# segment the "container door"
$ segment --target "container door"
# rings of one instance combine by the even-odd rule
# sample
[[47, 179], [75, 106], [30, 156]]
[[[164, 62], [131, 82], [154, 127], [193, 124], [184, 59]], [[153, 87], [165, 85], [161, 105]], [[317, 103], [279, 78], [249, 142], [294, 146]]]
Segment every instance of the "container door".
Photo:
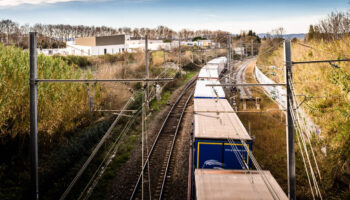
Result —
[[223, 166], [222, 157], [223, 159], [223, 143], [219, 142], [197, 142], [197, 147], [196, 164], [196, 168], [222, 168]]
[[247, 161], [247, 153], [244, 147], [239, 143], [232, 144], [230, 143], [225, 143], [224, 152], [224, 156], [223, 161], [225, 170], [226, 169], [246, 169], [246, 167], [245, 163], [247, 163], [249, 168], [249, 164]]

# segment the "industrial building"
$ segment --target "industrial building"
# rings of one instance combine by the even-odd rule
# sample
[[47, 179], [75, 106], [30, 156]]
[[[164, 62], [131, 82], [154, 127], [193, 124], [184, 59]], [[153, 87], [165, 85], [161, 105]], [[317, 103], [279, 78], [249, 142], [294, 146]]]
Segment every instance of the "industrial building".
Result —
[[121, 53], [125, 51], [128, 51], [128, 47], [127, 43], [130, 39], [130, 35], [115, 35], [111, 36], [104, 36], [94, 37], [76, 38], [75, 41], [71, 42], [67, 42], [67, 47], [66, 47], [68, 54], [73, 55], [88, 55], [86, 56], [97, 55], [110, 54]]
[[[128, 35], [122, 35], [103, 36], [87, 37], [77, 38], [73, 41], [67, 41], [66, 48], [58, 49], [39, 49], [39, 53], [47, 55], [54, 55], [56, 54], [65, 55], [96, 56], [96, 55], [113, 54], [125, 52], [135, 52], [138, 50], [145, 50], [145, 39], [133, 39]], [[166, 50], [170, 50], [179, 46], [178, 39], [171, 42], [165, 42], [162, 40], [148, 40], [148, 50], [158, 50], [162, 49]], [[201, 40], [197, 41], [181, 41], [181, 45], [186, 46], [191, 46], [210, 47], [213, 43], [209, 40]]]

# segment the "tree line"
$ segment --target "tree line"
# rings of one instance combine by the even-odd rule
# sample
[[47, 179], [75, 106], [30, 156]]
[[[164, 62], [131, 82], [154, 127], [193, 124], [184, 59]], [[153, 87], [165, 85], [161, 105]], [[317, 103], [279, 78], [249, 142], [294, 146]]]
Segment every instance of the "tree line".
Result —
[[55, 48], [63, 46], [65, 41], [73, 40], [74, 38], [96, 36], [104, 36], [120, 34], [126, 34], [136, 39], [140, 39], [148, 35], [150, 39], [171, 40], [179, 37], [184, 40], [188, 40], [198, 36], [210, 39], [217, 42], [221, 41], [223, 37], [228, 35], [230, 33], [223, 31], [199, 30], [195, 31], [186, 29], [177, 32], [165, 26], [159, 26], [156, 28], [131, 28], [127, 27], [115, 28], [104, 26], [90, 26], [78, 25], [56, 24], [40, 24], [40, 23], [32, 25], [26, 24], [22, 25], [9, 19], [0, 20], [0, 42], [4, 44], [9, 44], [18, 46], [24, 48], [28, 48], [28, 34], [31, 30], [37, 32], [39, 36], [38, 45], [44, 48]]
[[307, 33], [307, 38], [308, 40], [317, 39], [332, 40], [336, 39], [340, 39], [345, 36], [349, 36], [350, 34], [350, 12], [348, 11], [346, 12], [332, 12], [332, 13], [328, 15], [328, 17], [320, 21], [318, 24], [314, 25], [310, 25], [308, 35]]

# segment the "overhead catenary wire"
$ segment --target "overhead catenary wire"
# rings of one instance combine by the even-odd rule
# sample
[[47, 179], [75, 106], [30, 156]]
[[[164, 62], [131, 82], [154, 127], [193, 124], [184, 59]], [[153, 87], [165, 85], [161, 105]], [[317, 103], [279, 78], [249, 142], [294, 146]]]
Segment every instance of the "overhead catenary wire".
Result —
[[303, 149], [302, 151], [302, 147], [300, 143], [300, 138], [299, 140], [300, 135], [298, 133], [299, 129], [299, 127], [295, 124], [295, 125], [298, 129], [296, 132], [297, 134], [297, 138], [298, 146], [299, 146], [302, 157], [303, 162], [304, 166], [304, 168], [306, 172], [307, 177], [310, 189], [313, 199], [315, 199], [314, 191], [312, 186], [310, 178], [309, 171], [307, 167], [305, 159]]
[[[322, 199], [322, 195], [319, 188], [315, 175], [311, 162], [305, 141], [303, 136], [302, 135], [303, 132], [301, 128], [301, 124], [299, 119], [297, 116], [296, 110], [293, 108], [296, 106], [294, 106], [290, 108], [291, 110], [293, 120], [297, 127], [300, 135], [300, 138], [303, 148], [301, 151], [304, 149], [305, 153], [308, 163], [310, 170], [311, 175], [314, 185], [316, 193], [316, 195]], [[289, 78], [291, 90], [294, 97], [295, 95], [294, 92], [293, 88], [294, 89], [293, 85], [292, 80], [293, 79]], [[296, 105], [295, 100], [294, 102], [290, 101], [291, 105]], [[291, 77], [292, 76], [289, 74], [287, 75]], [[296, 98], [292, 98], [294, 99]], [[317, 162], [316, 163], [317, 165]]]
[[249, 149], [249, 147], [239, 134], [239, 132], [236, 127], [230, 119], [230, 122], [232, 126], [235, 130], [235, 133], [237, 137], [240, 141], [243, 146], [243, 147], [249, 156], [254, 166], [257, 170], [261, 177], [263, 181], [271, 195], [274, 199], [280, 199], [277, 192], [275, 190], [264, 173], [263, 174], [262, 169], [259, 164], [255, 158], [253, 154]]
[[[67, 188], [61, 196], [60, 199], [61, 200], [65, 199], [69, 193], [86, 169], [99, 150], [111, 133], [113, 129], [114, 128], [121, 117], [121, 115], [118, 115], [103, 137], [102, 137], [100, 141], [96, 146], [90, 155], [76, 175]], [[135, 100], [132, 98], [131, 97], [123, 107], [122, 110], [126, 110], [131, 103], [131, 102]], [[121, 112], [122, 114], [124, 113], [122, 112]]]
[[[311, 140], [308, 134], [305, 134], [308, 140], [308, 144], [309, 143], [312, 155], [320, 180], [322, 179], [322, 177], [319, 168], [314, 151]], [[295, 102], [294, 102], [296, 106], [299, 105], [300, 105], [297, 101], [294, 84], [292, 80], [293, 79], [289, 79], [291, 80], [290, 84], [292, 93], [294, 97], [295, 98], [293, 98]], [[302, 126], [303, 128], [303, 130], [307, 130], [305, 122], [306, 121], [300, 120], [300, 113], [298, 112], [297, 111], [297, 116], [299, 116], [297, 119], [298, 119], [298, 124]], [[298, 109], [298, 108], [299, 107], [295, 108]]]
[[83, 190], [80, 195], [78, 199], [82, 199], [85, 193], [86, 193], [84, 199], [88, 199], [92, 192], [94, 188], [97, 184], [99, 180], [102, 176], [104, 172], [107, 168], [110, 163], [117, 152], [118, 147], [120, 146], [120, 142], [129, 130], [131, 126], [134, 122], [135, 121], [137, 116], [141, 113], [141, 112], [140, 108], [126, 124], [124, 128], [114, 142], [101, 163], [93, 175], [90, 179], [88, 183]]

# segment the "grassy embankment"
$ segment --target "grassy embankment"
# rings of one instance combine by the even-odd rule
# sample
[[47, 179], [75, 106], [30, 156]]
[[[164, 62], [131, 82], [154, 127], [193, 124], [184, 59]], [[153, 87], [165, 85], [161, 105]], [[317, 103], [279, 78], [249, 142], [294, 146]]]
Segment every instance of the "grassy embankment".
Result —
[[[253, 146], [253, 152], [263, 170], [270, 170], [273, 175], [284, 190], [287, 191], [287, 184], [286, 155], [285, 124], [285, 119], [284, 114], [277, 110], [279, 109], [276, 103], [266, 95], [261, 88], [251, 87], [251, 91], [253, 92], [253, 97], [259, 97], [261, 100], [261, 109], [260, 111], [256, 109], [255, 102], [248, 102], [246, 110], [252, 112], [240, 112], [237, 114], [247, 129], [248, 130], [250, 124], [251, 135], [256, 139]], [[248, 67], [246, 73], [246, 79], [247, 83], [257, 83], [254, 77], [253, 73], [255, 62], [252, 62]], [[239, 111], [243, 111], [241, 108]]]
[[[330, 199], [345, 199], [350, 197], [349, 186], [350, 178], [350, 136], [349, 132], [350, 128], [350, 122], [349, 118], [350, 114], [350, 67], [348, 62], [336, 63], [340, 68], [335, 68], [327, 63], [321, 64], [293, 65], [293, 80], [298, 94], [301, 94], [314, 97], [305, 102], [302, 107], [306, 112], [321, 129], [322, 133], [318, 136], [314, 135], [312, 141], [315, 150], [318, 163], [320, 167], [322, 177], [321, 188], [325, 198]], [[293, 61], [340, 59], [350, 57], [349, 37], [344, 37], [340, 39], [328, 41], [318, 40], [313, 40], [305, 42], [299, 41], [292, 43], [292, 57]], [[262, 71], [278, 82], [283, 81], [283, 71], [278, 69], [283, 67], [283, 47], [281, 44], [277, 49], [270, 54], [258, 58], [258, 64]], [[297, 175], [303, 174], [303, 168], [297, 168]], [[321, 147], [326, 147], [328, 154], [321, 153]], [[303, 43], [314, 48], [307, 48], [296, 43]], [[300, 155], [297, 148], [297, 155], [300, 163]], [[277, 66], [277, 70], [270, 67], [271, 65]], [[300, 183], [301, 179], [297, 177], [297, 183]], [[297, 184], [299, 190], [301, 186]]]

